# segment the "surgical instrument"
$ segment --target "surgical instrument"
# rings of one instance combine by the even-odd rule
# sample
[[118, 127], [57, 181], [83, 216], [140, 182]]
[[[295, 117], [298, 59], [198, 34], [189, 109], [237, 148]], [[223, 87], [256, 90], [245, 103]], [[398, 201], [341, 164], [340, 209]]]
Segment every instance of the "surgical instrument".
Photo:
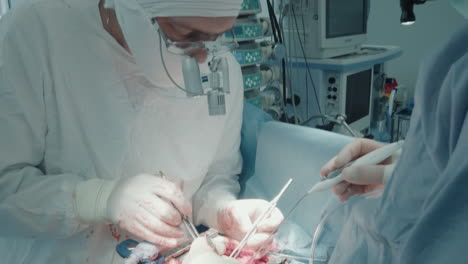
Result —
[[156, 259], [145, 258], [141, 258], [141, 256], [134, 255], [133, 250], [135, 250], [140, 243], [138, 241], [131, 239], [126, 239], [117, 245], [116, 248], [117, 253], [123, 258], [126, 259], [133, 258], [133, 259], [137, 258], [138, 260], [138, 264], [164, 264], [165, 262], [165, 257], [162, 255], [158, 254], [155, 258]]
[[[146, 259], [140, 260], [139, 264], [163, 264], [167, 260], [174, 258], [178, 258], [182, 256], [189, 251], [192, 244], [195, 238], [187, 238], [184, 242], [180, 243], [177, 247], [173, 248], [161, 253], [155, 260]], [[116, 248], [117, 253], [123, 258], [127, 259], [131, 256], [132, 252], [137, 246], [139, 242], [132, 239], [127, 239], [118, 244]], [[210, 229], [204, 233], [204, 235], [208, 241], [218, 236], [218, 232], [212, 229]]]
[[[183, 222], [184, 226], [189, 233], [190, 236], [194, 239], [200, 237], [200, 236], [195, 226], [188, 216], [183, 215], [178, 208], [174, 206], [174, 207], [179, 213], [182, 217]], [[161, 171], [159, 171], [159, 176], [164, 179], [167, 180], [167, 178], [163, 172]]]
[[335, 170], [331, 172], [326, 176], [321, 178], [320, 181], [323, 181], [335, 178], [341, 174], [343, 170], [349, 167], [354, 164], [356, 160], [354, 160]]
[[312, 187], [307, 193], [320, 192], [326, 190], [343, 181], [344, 181], [342, 174], [342, 172], [345, 168], [353, 166], [375, 165], [383, 161], [389, 157], [397, 151], [402, 147], [404, 141], [399, 141], [382, 147], [370, 152], [354, 161], [337, 170], [332, 176], [325, 180], [319, 182]]
[[257, 227], [261, 221], [262, 221], [267, 218], [276, 207], [277, 203], [284, 193], [288, 188], [292, 182], [294, 180], [290, 179], [289, 180], [281, 190], [277, 196], [273, 198], [269, 204], [268, 208], [259, 216], [253, 224], [250, 230], [249, 230], [230, 255], [230, 257], [237, 258], [239, 255], [241, 251], [247, 243], [251, 236], [252, 236], [256, 233]]

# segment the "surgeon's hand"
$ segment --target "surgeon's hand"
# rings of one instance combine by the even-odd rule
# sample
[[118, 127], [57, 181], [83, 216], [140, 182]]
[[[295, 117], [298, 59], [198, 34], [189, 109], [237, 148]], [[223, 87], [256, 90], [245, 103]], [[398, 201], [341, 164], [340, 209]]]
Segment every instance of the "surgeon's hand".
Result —
[[[220, 232], [233, 239], [240, 241], [250, 229], [257, 218], [268, 208], [269, 204], [267, 201], [258, 199], [246, 199], [244, 200], [236, 200], [226, 203], [218, 212], [217, 216], [218, 228]], [[274, 232], [283, 220], [283, 215], [279, 209], [275, 208], [269, 216], [264, 221], [260, 222], [257, 228], [257, 233], [251, 237], [247, 244], [247, 248], [252, 249], [256, 249], [266, 244], [268, 245], [273, 242], [273, 237], [270, 238], [271, 233]]]
[[146, 241], [150, 242], [162, 247], [174, 247], [178, 244], [176, 239], [184, 236], [183, 230], [179, 227], [182, 220], [180, 213], [176, 209], [176, 208], [183, 214], [187, 216], [191, 214], [191, 204], [184, 197], [180, 187], [172, 182], [153, 175], [146, 174], [142, 174], [131, 178], [122, 179], [118, 181], [110, 195], [107, 202], [107, 216], [111, 221], [127, 231]]
[[[377, 165], [369, 166], [355, 166], [349, 167], [343, 170], [342, 174], [344, 181], [334, 186], [333, 191], [339, 198], [343, 202], [353, 195], [358, 195], [372, 191], [382, 187], [387, 183], [392, 174], [395, 165], [400, 155], [396, 154], [383, 161], [383, 162]], [[365, 139], [357, 139], [343, 148], [338, 155], [331, 159], [321, 170], [320, 175], [324, 177], [333, 171], [362, 156], [383, 146], [384, 144], [373, 140]]]

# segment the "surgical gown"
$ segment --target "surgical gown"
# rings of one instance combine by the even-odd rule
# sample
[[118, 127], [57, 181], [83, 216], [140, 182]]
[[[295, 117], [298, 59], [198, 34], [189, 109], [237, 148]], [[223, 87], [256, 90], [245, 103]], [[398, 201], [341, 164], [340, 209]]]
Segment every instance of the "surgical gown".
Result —
[[422, 63], [415, 95], [415, 108], [401, 158], [382, 196], [378, 199], [353, 198], [342, 210], [348, 215], [342, 220], [342, 228], [329, 263], [466, 263], [468, 259], [466, 245], [468, 234], [468, 77], [468, 24], [452, 36], [447, 43], [438, 49], [426, 60]]
[[[219, 199], [234, 199], [239, 190], [238, 177], [242, 164], [239, 148], [243, 106], [242, 76], [239, 65], [233, 56], [228, 54], [231, 93], [226, 96], [227, 115], [221, 116], [209, 116], [206, 96], [190, 98], [173, 86], [161, 66], [158, 86], [151, 85], [136, 65], [131, 55], [124, 49], [103, 29], [98, 8], [98, 0], [42, 0], [12, 11], [0, 20], [0, 135], [0, 263], [56, 264], [71, 263], [124, 263], [114, 251], [117, 243], [131, 236], [112, 224], [85, 225], [79, 222], [74, 212], [73, 192], [77, 183], [95, 178], [112, 179], [162, 171], [170, 177], [177, 177], [184, 180], [184, 196], [192, 200], [195, 221], [199, 224], [208, 224], [207, 216], [215, 214], [211, 210]], [[182, 86], [181, 57], [163, 52], [171, 75]], [[209, 71], [207, 65], [201, 64], [201, 72]]]

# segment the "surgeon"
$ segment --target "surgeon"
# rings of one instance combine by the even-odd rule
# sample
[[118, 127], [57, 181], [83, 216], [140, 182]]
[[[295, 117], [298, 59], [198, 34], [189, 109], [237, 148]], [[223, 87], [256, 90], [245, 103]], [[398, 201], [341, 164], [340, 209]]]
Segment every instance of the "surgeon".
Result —
[[[159, 250], [174, 247], [184, 234], [181, 224], [182, 215], [192, 217], [195, 223], [215, 228], [229, 237], [240, 240], [268, 203], [262, 200], [235, 200], [239, 189], [238, 178], [242, 165], [239, 147], [243, 105], [242, 75], [238, 63], [228, 51], [232, 44], [215, 42], [216, 53], [205, 44], [230, 31], [240, 10], [242, 0], [108, 0], [40, 0], [25, 4], [9, 12], [0, 22], [0, 252], [2, 263], [80, 263], [124, 263], [115, 250], [117, 243], [129, 238], [151, 243]], [[206, 96], [190, 96], [186, 89], [191, 83], [184, 81], [185, 74], [207, 73], [214, 58], [226, 58], [230, 93], [225, 95], [226, 114], [210, 115]], [[283, 219], [282, 213], [277, 210], [261, 224], [248, 246], [254, 248], [267, 241], [270, 234]], [[184, 72], [182, 62], [192, 62], [193, 71]]]
[[[343, 176], [346, 181], [335, 186], [333, 191], [343, 201], [349, 199], [352, 204], [350, 216], [346, 218], [329, 263], [465, 263], [468, 258], [466, 243], [468, 235], [468, 158], [468, 25], [465, 25], [449, 38], [447, 42], [437, 49], [422, 63], [415, 95], [415, 105], [410, 128], [401, 154], [396, 155], [376, 166], [358, 166], [344, 169]], [[357, 158], [383, 145], [372, 140], [360, 139], [347, 146], [321, 170], [323, 176]], [[367, 193], [382, 187], [386, 188], [379, 199], [360, 199], [351, 201], [352, 196]], [[451, 5], [468, 19], [468, 0], [450, 0]]]

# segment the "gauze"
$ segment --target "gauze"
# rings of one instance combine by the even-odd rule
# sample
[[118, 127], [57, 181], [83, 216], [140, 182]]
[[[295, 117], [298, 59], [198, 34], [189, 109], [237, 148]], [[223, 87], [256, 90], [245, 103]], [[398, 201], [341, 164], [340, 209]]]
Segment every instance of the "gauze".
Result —
[[151, 19], [155, 17], [180, 16], [214, 17], [237, 16], [241, 7], [241, 0], [156, 0], [152, 1], [148, 0], [105, 0], [105, 8], [115, 8], [118, 21], [124, 35], [126, 41], [138, 66], [153, 85], [157, 86], [158, 82], [158, 76], [164, 71], [161, 66], [161, 58], [159, 54], [159, 35], [155, 26], [151, 23]]
[[468, 19], [468, 0], [451, 0], [451, 5], [462, 15], [466, 18]]

